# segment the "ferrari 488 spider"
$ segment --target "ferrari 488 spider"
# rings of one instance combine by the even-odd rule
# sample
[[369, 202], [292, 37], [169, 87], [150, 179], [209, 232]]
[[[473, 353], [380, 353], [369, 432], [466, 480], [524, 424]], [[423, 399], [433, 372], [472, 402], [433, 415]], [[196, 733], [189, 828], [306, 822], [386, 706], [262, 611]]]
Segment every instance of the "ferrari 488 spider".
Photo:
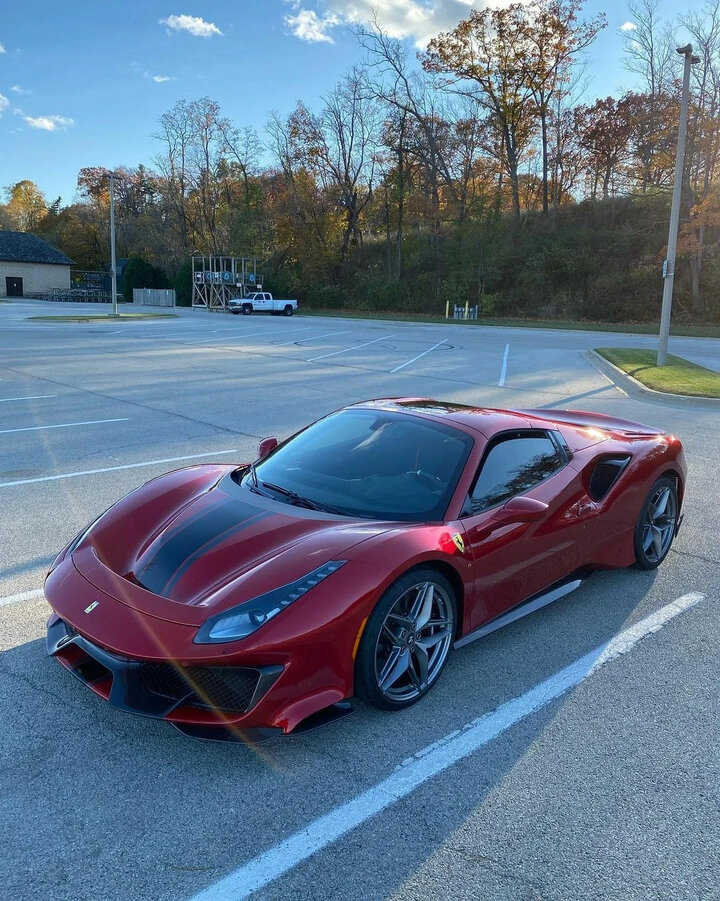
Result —
[[440, 677], [451, 651], [567, 594], [592, 570], [635, 565], [649, 569], [663, 562], [680, 524], [686, 469], [680, 440], [657, 429], [599, 414], [550, 410], [500, 411], [413, 398], [366, 401], [327, 416], [282, 443], [266, 438], [254, 465], [194, 465], [151, 480], [107, 510], [58, 554], [44, 586], [53, 611], [48, 624], [48, 651], [97, 694], [124, 710], [169, 721], [187, 735], [251, 741], [306, 728], [348, 713], [355, 696], [392, 711], [420, 700]]

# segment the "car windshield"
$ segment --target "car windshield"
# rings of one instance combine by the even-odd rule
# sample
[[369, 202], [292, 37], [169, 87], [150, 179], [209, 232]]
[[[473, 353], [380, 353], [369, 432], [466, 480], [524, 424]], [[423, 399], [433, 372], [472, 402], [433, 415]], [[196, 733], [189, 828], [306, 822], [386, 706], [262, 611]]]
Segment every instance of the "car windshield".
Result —
[[461, 430], [406, 414], [359, 408], [336, 413], [309, 427], [282, 445], [255, 467], [256, 487], [252, 472], [245, 475], [241, 484], [272, 494], [281, 500], [364, 518], [400, 521], [437, 521], [442, 519], [473, 444], [472, 438]]

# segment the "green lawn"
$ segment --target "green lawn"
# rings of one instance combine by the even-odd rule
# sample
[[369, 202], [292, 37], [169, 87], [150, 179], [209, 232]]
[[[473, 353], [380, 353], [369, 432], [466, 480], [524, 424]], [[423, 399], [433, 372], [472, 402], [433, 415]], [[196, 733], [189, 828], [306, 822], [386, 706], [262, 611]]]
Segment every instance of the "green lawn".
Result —
[[[658, 331], [658, 326], [638, 323], [608, 323], [578, 320], [483, 317], [477, 320], [462, 320], [446, 319], [441, 316], [428, 316], [388, 312], [375, 313], [347, 310], [325, 309], [310, 309], [304, 307], [297, 312], [307, 316], [328, 316], [346, 318], [377, 320], [388, 320], [459, 325], [483, 326], [592, 331], [656, 335]], [[673, 324], [673, 335], [692, 337], [720, 337], [720, 326], [710, 325], [685, 325]]]
[[668, 355], [668, 365], [664, 367], [656, 367], [657, 351], [651, 350], [616, 348], [596, 348], [596, 352], [647, 387], [659, 391], [682, 395], [720, 398], [720, 373], [713, 371], [674, 355]]
[[116, 315], [108, 314], [64, 315], [47, 315], [28, 317], [28, 319], [36, 321], [94, 322], [97, 321], [106, 321], [115, 322], [122, 320], [154, 319], [161, 318], [177, 318], [177, 314], [163, 313], [121, 313]]

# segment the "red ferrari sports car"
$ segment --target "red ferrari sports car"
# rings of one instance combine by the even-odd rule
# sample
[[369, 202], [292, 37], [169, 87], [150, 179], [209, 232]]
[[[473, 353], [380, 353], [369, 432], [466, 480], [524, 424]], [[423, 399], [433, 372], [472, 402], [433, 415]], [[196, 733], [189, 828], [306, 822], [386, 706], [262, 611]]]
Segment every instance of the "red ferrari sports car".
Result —
[[48, 626], [47, 651], [112, 706], [170, 722], [186, 735], [253, 741], [318, 725], [353, 710], [349, 700], [356, 695], [386, 709], [402, 709], [423, 697], [440, 677], [450, 652], [567, 594], [592, 570], [637, 565], [651, 570], [663, 561], [679, 527], [686, 472], [681, 442], [658, 429], [601, 414], [538, 409], [511, 411], [475, 408], [416, 397], [362, 402], [329, 415], [280, 444], [274, 438], [261, 442], [259, 460], [250, 465], [199, 464], [157, 477], [119, 501], [82, 532], [56, 557], [45, 584], [52, 611]]

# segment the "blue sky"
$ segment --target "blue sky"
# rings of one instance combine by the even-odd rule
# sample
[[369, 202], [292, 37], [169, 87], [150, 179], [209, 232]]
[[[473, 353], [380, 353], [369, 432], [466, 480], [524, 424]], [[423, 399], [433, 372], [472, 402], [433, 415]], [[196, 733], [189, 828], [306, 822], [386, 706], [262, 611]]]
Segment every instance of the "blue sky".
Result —
[[[239, 125], [253, 125], [261, 132], [271, 109], [288, 112], [299, 98], [312, 108], [341, 74], [363, 58], [351, 28], [377, 8], [384, 28], [415, 46], [465, 16], [474, 0], [190, 0], [134, 0], [63, 0], [37, 0], [33, 4], [7, 3], [0, 17], [0, 129], [0, 189], [26, 177], [36, 182], [51, 200], [61, 194], [65, 203], [75, 196], [77, 170], [84, 166], [150, 165], [158, 147], [152, 136], [161, 114], [181, 98], [192, 99], [206, 95], [219, 101], [224, 112]], [[634, 86], [631, 75], [623, 69], [621, 26], [632, 19], [625, 3], [587, 0], [586, 16], [605, 11], [609, 25], [591, 49], [586, 73], [592, 79], [586, 95], [590, 100]], [[673, 0], [665, 0], [667, 14], [672, 16]], [[689, 7], [699, 9], [702, 0], [690, 0]]]

